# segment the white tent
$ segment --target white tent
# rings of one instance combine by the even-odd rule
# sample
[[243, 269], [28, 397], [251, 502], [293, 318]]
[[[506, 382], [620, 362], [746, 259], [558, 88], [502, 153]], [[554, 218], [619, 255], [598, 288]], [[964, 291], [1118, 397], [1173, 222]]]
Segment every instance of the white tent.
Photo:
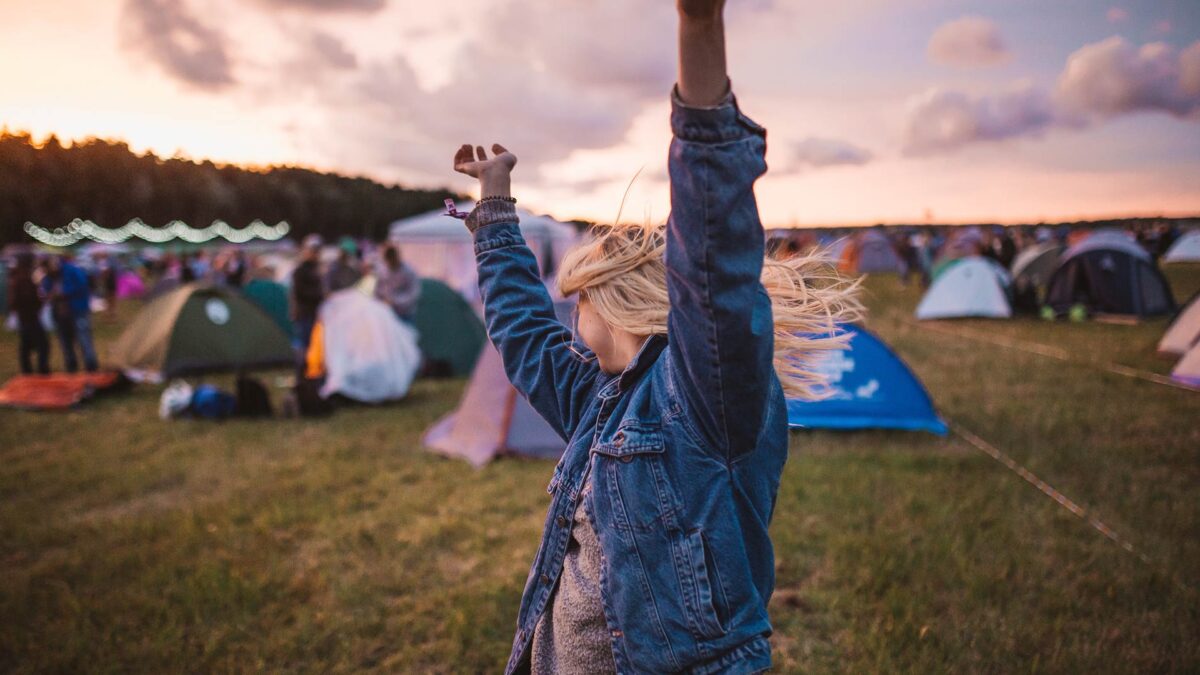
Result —
[[1197, 294], [1180, 312], [1168, 328], [1158, 345], [1157, 350], [1160, 355], [1169, 356], [1181, 356], [1187, 353], [1192, 346], [1200, 341], [1200, 294]]
[[322, 304], [318, 316], [323, 332], [326, 380], [320, 392], [323, 397], [339, 394], [361, 402], [374, 403], [404, 398], [416, 375], [421, 359], [416, 332], [398, 319], [390, 307], [376, 299], [351, 288], [331, 294]]
[[921, 320], [971, 317], [1008, 318], [1013, 315], [1008, 296], [1009, 275], [1002, 267], [990, 260], [976, 256], [962, 259], [944, 271], [934, 282], [922, 299], [916, 310], [916, 317]]
[[[479, 301], [473, 239], [461, 220], [447, 216], [445, 210], [438, 210], [394, 222], [389, 228], [389, 240], [400, 245], [405, 262], [416, 270], [421, 276], [433, 278], [443, 282], [475, 304]], [[575, 228], [547, 216], [534, 214], [518, 207], [521, 231], [538, 260], [544, 276], [549, 276], [555, 271], [562, 257], [579, 239]], [[473, 202], [463, 202], [455, 206], [461, 212], [469, 212], [474, 206]]]
[[1200, 342], [1194, 344], [1178, 363], [1172, 371], [1171, 378], [1176, 381], [1195, 388], [1200, 388]]
[[1194, 230], [1184, 234], [1177, 239], [1167, 251], [1162, 260], [1165, 263], [1200, 262], [1200, 230]]

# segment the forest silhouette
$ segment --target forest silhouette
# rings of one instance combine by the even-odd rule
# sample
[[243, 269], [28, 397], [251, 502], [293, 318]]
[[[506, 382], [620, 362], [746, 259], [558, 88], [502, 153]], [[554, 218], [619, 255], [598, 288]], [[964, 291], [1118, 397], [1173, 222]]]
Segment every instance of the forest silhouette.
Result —
[[30, 241], [22, 228], [27, 221], [49, 229], [66, 226], [74, 218], [90, 220], [106, 228], [116, 228], [136, 217], [157, 228], [177, 219], [195, 227], [204, 227], [219, 219], [239, 229], [256, 219], [271, 224], [288, 221], [294, 239], [313, 233], [329, 238], [346, 235], [379, 240], [386, 236], [388, 225], [397, 219], [439, 208], [445, 199], [461, 197], [446, 190], [411, 189], [367, 179], [286, 166], [252, 169], [178, 157], [162, 158], [152, 153], [135, 154], [125, 142], [91, 138], [64, 146], [54, 135], [38, 144], [28, 133], [0, 132], [0, 244]]

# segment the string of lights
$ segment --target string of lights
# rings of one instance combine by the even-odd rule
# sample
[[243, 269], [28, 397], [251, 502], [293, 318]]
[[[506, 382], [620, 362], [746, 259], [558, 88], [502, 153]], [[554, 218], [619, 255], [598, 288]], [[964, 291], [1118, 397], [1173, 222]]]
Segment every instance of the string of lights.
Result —
[[30, 222], [25, 222], [24, 229], [29, 236], [43, 244], [55, 247], [66, 247], [85, 239], [108, 244], [121, 243], [135, 237], [149, 243], [159, 244], [178, 239], [189, 243], [202, 244], [220, 237], [233, 244], [241, 244], [256, 239], [276, 241], [287, 235], [291, 226], [284, 220], [273, 226], [256, 219], [244, 228], [238, 229], [221, 220], [215, 220], [210, 226], [203, 228], [193, 228], [181, 221], [175, 220], [160, 228], [153, 227], [136, 218], [115, 229], [104, 228], [91, 221], [75, 218], [66, 227], [51, 229], [44, 228]]

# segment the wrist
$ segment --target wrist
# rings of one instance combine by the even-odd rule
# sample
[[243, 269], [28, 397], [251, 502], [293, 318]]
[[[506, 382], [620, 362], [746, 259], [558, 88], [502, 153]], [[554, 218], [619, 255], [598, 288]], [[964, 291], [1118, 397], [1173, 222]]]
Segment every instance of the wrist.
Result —
[[508, 170], [484, 173], [479, 178], [481, 194], [481, 198], [492, 197], [511, 197], [511, 174]]

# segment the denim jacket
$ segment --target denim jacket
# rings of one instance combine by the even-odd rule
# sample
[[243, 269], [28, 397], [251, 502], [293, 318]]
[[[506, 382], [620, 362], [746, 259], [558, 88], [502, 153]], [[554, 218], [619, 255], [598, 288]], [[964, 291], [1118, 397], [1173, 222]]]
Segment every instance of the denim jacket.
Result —
[[568, 444], [547, 488], [552, 497], [541, 544], [525, 586], [507, 673], [527, 671], [534, 628], [549, 603], [562, 569], [581, 488], [589, 472], [594, 486], [584, 507], [594, 523], [604, 557], [600, 588], [616, 667], [622, 673], [711, 672], [758, 672], [771, 666], [767, 604], [774, 586], [774, 559], [768, 531], [788, 444], [784, 395], [773, 367], [773, 323], [769, 299], [760, 282], [765, 243], [752, 185], [765, 171], [765, 130], [739, 112], [733, 98], [713, 109], [689, 108], [674, 100], [669, 163], [672, 209], [667, 229], [669, 312], [667, 336], [652, 336], [622, 374], [607, 375], [557, 318], [533, 256], [522, 238], [515, 216], [486, 218], [475, 232], [475, 247], [488, 334], [500, 352], [509, 379]]

